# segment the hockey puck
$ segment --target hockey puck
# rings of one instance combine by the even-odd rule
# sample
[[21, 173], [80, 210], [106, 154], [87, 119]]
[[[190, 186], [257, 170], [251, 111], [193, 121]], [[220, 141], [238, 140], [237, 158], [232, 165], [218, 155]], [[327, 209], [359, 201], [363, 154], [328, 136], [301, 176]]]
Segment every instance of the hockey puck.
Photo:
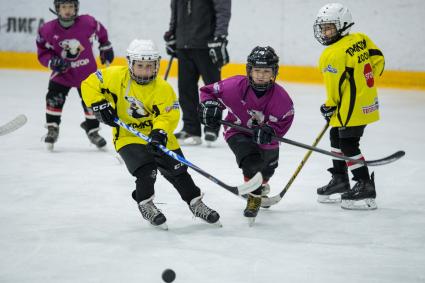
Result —
[[176, 273], [171, 269], [165, 269], [162, 274], [162, 277], [163, 281], [169, 283], [174, 281], [176, 277]]

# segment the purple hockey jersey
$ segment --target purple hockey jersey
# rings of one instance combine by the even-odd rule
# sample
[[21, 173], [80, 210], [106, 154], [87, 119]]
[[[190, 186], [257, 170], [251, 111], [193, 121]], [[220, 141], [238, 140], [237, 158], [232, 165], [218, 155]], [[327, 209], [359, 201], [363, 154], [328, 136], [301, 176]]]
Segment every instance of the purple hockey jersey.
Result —
[[[293, 103], [287, 92], [279, 85], [275, 83], [273, 87], [266, 92], [262, 97], [258, 98], [249, 84], [247, 76], [234, 76], [216, 83], [202, 87], [200, 90], [201, 102], [209, 100], [217, 100], [229, 110], [225, 120], [236, 124], [251, 128], [257, 124], [259, 125], [266, 124], [274, 129], [277, 136], [282, 137], [287, 133], [293, 121], [294, 115]], [[226, 140], [230, 137], [238, 133], [248, 134], [225, 126], [224, 136]], [[276, 148], [280, 145], [274, 140], [271, 144], [260, 145], [261, 148], [266, 149]]]
[[101, 45], [108, 41], [107, 31], [103, 25], [90, 15], [80, 15], [75, 20], [74, 24], [68, 29], [63, 28], [59, 23], [58, 19], [53, 20], [46, 23], [40, 27], [37, 41], [38, 59], [42, 65], [48, 67], [49, 61], [53, 56], [58, 56], [70, 62], [70, 67], [63, 73], [57, 74], [52, 72], [51, 80], [68, 87], [80, 87], [82, 81], [87, 78], [90, 74], [96, 71], [97, 67], [92, 48], [93, 44], [96, 38]]

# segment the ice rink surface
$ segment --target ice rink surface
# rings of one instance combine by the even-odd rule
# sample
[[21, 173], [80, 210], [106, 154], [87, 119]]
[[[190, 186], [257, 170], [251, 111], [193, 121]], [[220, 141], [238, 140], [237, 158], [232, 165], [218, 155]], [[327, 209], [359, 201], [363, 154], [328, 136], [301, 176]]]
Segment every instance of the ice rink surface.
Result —
[[[425, 282], [425, 189], [423, 175], [425, 171], [425, 110], [425, 92], [389, 89], [379, 89], [381, 121], [367, 127], [361, 148], [366, 159], [376, 159], [400, 150], [406, 150], [406, 157], [394, 163], [369, 169], [375, 171], [378, 211], [346, 211], [335, 205], [323, 205], [316, 202], [316, 188], [327, 183], [331, 177], [326, 170], [332, 164], [329, 157], [314, 153], [280, 203], [267, 210], [261, 210], [254, 227], [249, 227], [242, 214], [245, 202], [190, 169], [195, 182], [205, 193], [204, 202], [221, 213], [222, 228], [217, 228], [193, 218], [187, 206], [162, 176], [157, 180], [155, 200], [168, 219], [169, 231], [162, 231], [154, 228], [144, 221], [130, 195], [136, 184], [124, 166], [120, 164], [112, 147], [110, 130], [104, 125], [100, 133], [108, 140], [108, 151], [102, 152], [91, 146], [80, 125], [84, 118], [77, 92], [72, 90], [65, 105], [59, 139], [53, 152], [47, 152], [41, 138], [45, 135], [45, 98], [49, 73], [39, 72], [0, 70], [1, 126], [21, 113], [28, 117], [28, 123], [13, 133], [0, 137], [0, 282], [161, 282], [161, 272], [170, 267], [178, 274], [175, 282], [186, 283], [332, 282]], [[295, 104], [295, 120], [286, 137], [310, 145], [325, 123], [318, 109], [325, 99], [323, 86], [314, 85], [284, 84]], [[187, 159], [227, 183], [238, 186], [242, 181], [242, 175], [225, 141], [221, 138], [211, 149], [204, 146], [182, 148]], [[282, 143], [278, 170], [270, 182], [272, 195], [277, 194], [285, 185], [305, 154], [305, 150]], [[318, 147], [329, 150], [327, 134]], [[176, 88], [176, 79], [170, 79], [170, 83]]]

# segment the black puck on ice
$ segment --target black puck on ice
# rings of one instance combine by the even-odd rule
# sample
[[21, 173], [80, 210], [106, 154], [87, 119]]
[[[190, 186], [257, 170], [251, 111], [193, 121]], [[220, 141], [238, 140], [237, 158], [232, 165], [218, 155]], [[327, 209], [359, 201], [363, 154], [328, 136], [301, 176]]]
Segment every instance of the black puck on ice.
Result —
[[162, 274], [162, 278], [164, 281], [165, 282], [169, 283], [174, 281], [176, 277], [176, 273], [171, 269], [165, 269]]

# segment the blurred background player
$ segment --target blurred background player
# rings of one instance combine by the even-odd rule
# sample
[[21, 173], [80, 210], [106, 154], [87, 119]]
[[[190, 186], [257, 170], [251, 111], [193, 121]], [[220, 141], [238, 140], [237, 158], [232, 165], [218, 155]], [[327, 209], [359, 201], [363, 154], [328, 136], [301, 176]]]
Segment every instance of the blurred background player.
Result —
[[[100, 59], [102, 64], [108, 64], [112, 62], [114, 58], [114, 53], [111, 44], [108, 39], [107, 31], [103, 25], [90, 15], [78, 15], [79, 7], [79, 0], [54, 0], [55, 11], [51, 10], [57, 17], [57, 19], [47, 22], [39, 29], [39, 33], [37, 39], [38, 59], [41, 64], [51, 69], [52, 73], [49, 81], [48, 92], [46, 96], [46, 125], [48, 132], [44, 140], [47, 145], [48, 149], [53, 149], [53, 145], [58, 138], [62, 112], [70, 88], [76, 87], [81, 98], [80, 84], [90, 74], [96, 71], [97, 67], [92, 47], [95, 38], [99, 41]], [[91, 110], [82, 101], [82, 105], [85, 116], [85, 120], [81, 125], [91, 142], [99, 148], [105, 147], [106, 143], [105, 139], [98, 134], [99, 128], [99, 123], [94, 116]]]
[[[332, 152], [360, 160], [365, 160], [359, 148], [359, 143], [366, 125], [379, 120], [379, 107], [376, 87], [374, 78], [382, 74], [384, 67], [384, 56], [377, 46], [365, 34], [359, 33], [348, 34], [354, 24], [350, 11], [340, 3], [330, 3], [321, 8], [317, 16], [314, 26], [314, 36], [321, 44], [328, 46], [323, 52], [320, 58], [319, 67], [323, 74], [327, 95], [327, 100], [320, 108], [322, 114], [332, 127], [330, 131], [330, 139]], [[317, 190], [319, 202], [336, 202], [330, 196], [334, 194], [342, 194], [342, 208], [351, 209], [377, 209], [375, 201], [376, 196], [374, 178], [374, 173], [370, 177], [367, 165], [334, 159], [332, 168], [328, 169], [332, 175], [331, 182]], [[351, 190], [347, 170], [348, 166], [356, 183]]]
[[[167, 53], [178, 58], [178, 81], [179, 101], [183, 116], [183, 129], [175, 135], [182, 145], [198, 145], [202, 143], [201, 136], [201, 125], [197, 113], [199, 104], [198, 81], [201, 75], [205, 84], [211, 84], [220, 80], [221, 74], [221, 67], [230, 62], [226, 46], [228, 42], [226, 38], [228, 34], [228, 28], [231, 15], [231, 0], [171, 0], [171, 17], [169, 29], [164, 36], [166, 43]], [[216, 140], [220, 129], [212, 129], [207, 126], [204, 129], [205, 140], [210, 143]]]
[[224, 136], [229, 146], [235, 155], [238, 166], [242, 169], [245, 180], [249, 180], [258, 172], [262, 173], [264, 181], [263, 186], [249, 194], [246, 207], [244, 211], [244, 216], [249, 218], [250, 224], [254, 221], [261, 204], [261, 194], [266, 194], [269, 189], [267, 183], [274, 173], [278, 166], [279, 152], [279, 142], [272, 140], [273, 136], [283, 137], [291, 126], [294, 116], [293, 102], [283, 87], [275, 82], [279, 67], [279, 59], [273, 48], [256, 46], [248, 56], [246, 68], [247, 76], [235, 76], [211, 85], [204, 86], [200, 89], [201, 95], [201, 101], [199, 115], [202, 123], [214, 129], [219, 127], [223, 109], [228, 108], [228, 114], [224, 120], [253, 129], [253, 135], [231, 128], [225, 128]]
[[[130, 174], [136, 178], [136, 189], [132, 195], [143, 217], [153, 225], [166, 228], [166, 216], [153, 204], [154, 194], [154, 187], [158, 169], [162, 174], [175, 188], [181, 197], [188, 205], [194, 216], [199, 217], [209, 223], [215, 223], [219, 225], [219, 214], [204, 204], [202, 200], [203, 195], [187, 171], [187, 166], [164, 154], [156, 145], [162, 145], [182, 156], [183, 154], [173, 133], [179, 121], [180, 113], [176, 95], [169, 83], [157, 76], [160, 62], [159, 53], [151, 40], [139, 40], [135, 39], [130, 44], [127, 50], [128, 66], [109, 67], [98, 71], [87, 78], [82, 84], [83, 98], [86, 104], [91, 106], [98, 120], [113, 127], [113, 142], [116, 149], [124, 161]], [[117, 117], [153, 140], [149, 143], [127, 131], [118, 127], [113, 120]]]

